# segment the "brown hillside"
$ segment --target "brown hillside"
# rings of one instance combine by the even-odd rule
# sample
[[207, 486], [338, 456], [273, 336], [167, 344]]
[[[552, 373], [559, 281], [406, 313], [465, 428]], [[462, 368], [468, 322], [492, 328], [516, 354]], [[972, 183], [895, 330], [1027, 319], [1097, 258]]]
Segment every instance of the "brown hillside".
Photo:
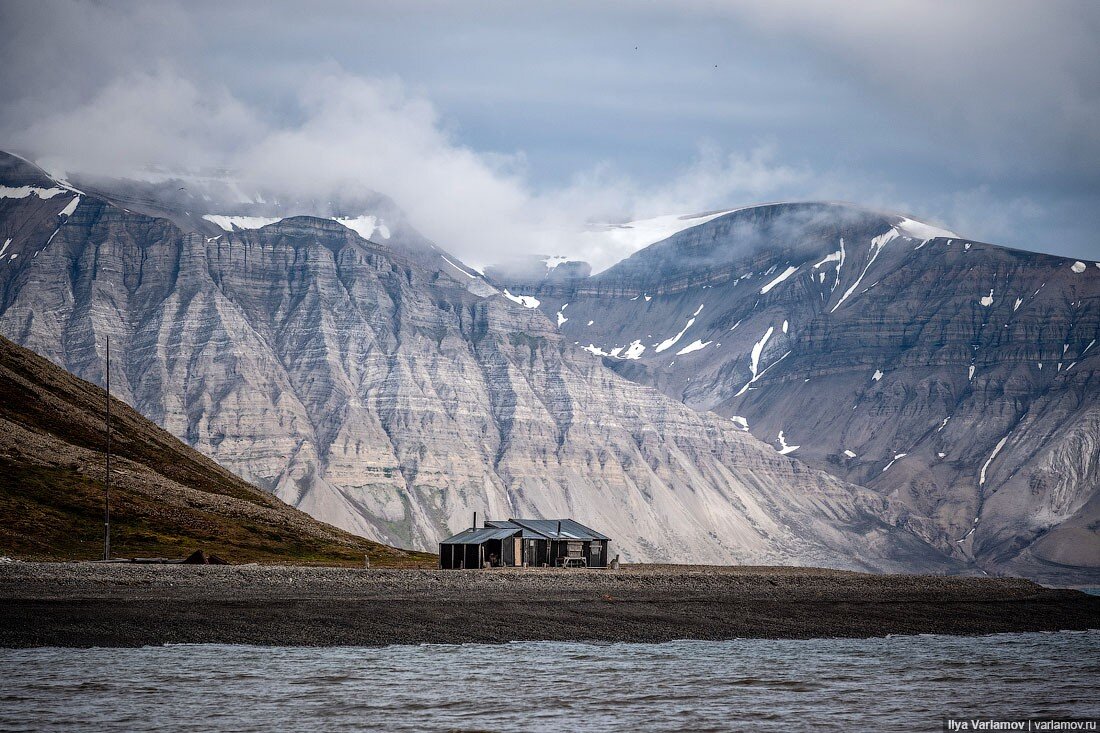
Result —
[[[376, 565], [434, 564], [434, 557], [374, 543], [319, 522], [249, 484], [187, 446], [117, 399], [112, 400], [112, 547], [114, 557], [179, 557], [199, 548], [233, 562], [264, 562], [359, 565], [367, 554]], [[105, 428], [103, 416], [106, 391], [66, 372], [49, 361], [0, 336], [0, 555], [31, 559], [74, 560], [97, 559], [102, 553]]]

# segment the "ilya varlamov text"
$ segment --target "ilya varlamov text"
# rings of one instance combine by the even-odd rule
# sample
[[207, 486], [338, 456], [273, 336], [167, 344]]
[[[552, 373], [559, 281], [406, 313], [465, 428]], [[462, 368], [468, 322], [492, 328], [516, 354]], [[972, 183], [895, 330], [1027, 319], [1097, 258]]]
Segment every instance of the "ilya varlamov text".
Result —
[[944, 727], [945, 731], [1096, 731], [1098, 720], [1040, 719], [1022, 719], [1006, 720], [969, 718], [971, 719], [946, 719]]

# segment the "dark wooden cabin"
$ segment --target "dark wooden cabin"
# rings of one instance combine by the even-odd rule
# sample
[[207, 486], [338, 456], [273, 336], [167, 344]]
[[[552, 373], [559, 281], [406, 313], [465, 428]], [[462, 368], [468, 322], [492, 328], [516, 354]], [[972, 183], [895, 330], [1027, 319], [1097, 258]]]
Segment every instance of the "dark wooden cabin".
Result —
[[608, 546], [610, 538], [570, 519], [551, 520], [533, 519], [488, 520], [478, 529], [475, 515], [474, 526], [442, 541], [439, 546], [440, 565], [442, 569], [470, 569], [487, 567], [578, 567], [603, 568], [608, 566]]

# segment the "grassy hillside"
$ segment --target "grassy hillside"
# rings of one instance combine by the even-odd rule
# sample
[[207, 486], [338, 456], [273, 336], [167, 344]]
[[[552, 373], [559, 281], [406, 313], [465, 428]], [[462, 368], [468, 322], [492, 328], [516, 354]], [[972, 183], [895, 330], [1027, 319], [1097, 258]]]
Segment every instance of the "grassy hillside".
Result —
[[[114, 557], [182, 556], [199, 548], [233, 562], [361, 565], [366, 554], [375, 566], [435, 565], [435, 556], [383, 546], [313, 520], [232, 474], [168, 434], [122, 402], [112, 400], [112, 545]], [[0, 555], [29, 559], [74, 560], [94, 559], [102, 556], [105, 427], [103, 416], [106, 394], [101, 388], [79, 379], [41, 357], [0, 336]]]

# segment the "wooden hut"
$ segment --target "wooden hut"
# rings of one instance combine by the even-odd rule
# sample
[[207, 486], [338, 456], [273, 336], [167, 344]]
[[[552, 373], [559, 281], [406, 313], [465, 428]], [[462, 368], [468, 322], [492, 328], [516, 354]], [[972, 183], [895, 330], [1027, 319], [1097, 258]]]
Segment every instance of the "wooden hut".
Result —
[[475, 514], [474, 526], [442, 541], [439, 546], [440, 567], [444, 569], [468, 569], [490, 567], [577, 567], [603, 568], [608, 566], [608, 546], [610, 538], [571, 519], [525, 519], [487, 520], [482, 527], [478, 528]]

